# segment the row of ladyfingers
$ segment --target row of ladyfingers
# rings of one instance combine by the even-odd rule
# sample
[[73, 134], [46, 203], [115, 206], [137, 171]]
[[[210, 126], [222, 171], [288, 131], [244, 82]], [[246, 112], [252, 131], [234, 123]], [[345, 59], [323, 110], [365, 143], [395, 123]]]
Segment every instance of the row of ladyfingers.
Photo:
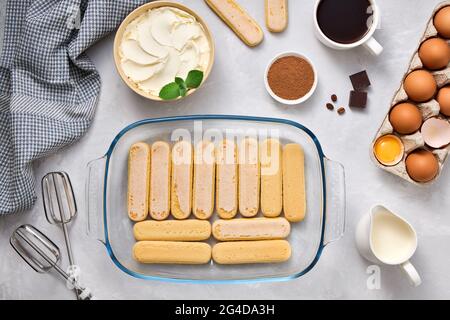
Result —
[[[158, 221], [150, 220], [138, 222], [134, 225], [134, 237], [138, 241], [133, 248], [133, 258], [140, 263], [165, 263], [188, 264], [201, 264], [209, 262], [211, 258], [211, 252], [214, 261], [221, 264], [268, 263], [282, 262], [289, 259], [291, 251], [289, 243], [285, 241], [276, 241], [288, 237], [290, 230], [290, 223], [284, 218], [249, 218], [225, 220], [220, 219], [215, 221], [212, 226], [209, 221], [195, 219]], [[210, 239], [211, 232], [216, 240], [225, 241], [217, 244], [211, 249], [210, 245], [199, 241]]]
[[202, 242], [153, 241], [138, 241], [133, 248], [133, 255], [135, 260], [141, 263], [147, 263], [151, 264], [155, 263], [170, 264], [205, 264], [210, 262], [211, 258], [218, 264], [238, 264], [261, 263], [274, 263], [287, 261], [291, 255], [291, 248], [289, 243], [285, 240], [263, 240], [261, 241], [249, 241], [223, 242], [215, 244], [212, 248], [209, 244]]
[[149, 220], [136, 223], [133, 228], [134, 236], [137, 241], [201, 241], [209, 239], [212, 234], [216, 240], [223, 241], [258, 240], [265, 240], [282, 239], [288, 237], [290, 230], [290, 223], [284, 218], [262, 218], [249, 218], [226, 220], [219, 219], [214, 222], [212, 228], [209, 221], [193, 219], [183, 220], [173, 220], [159, 221]]
[[144, 221], [149, 214], [154, 220], [165, 220], [171, 212], [175, 219], [187, 219], [192, 211], [197, 219], [209, 219], [214, 209], [214, 198], [219, 217], [223, 219], [232, 219], [239, 211], [244, 218], [256, 216], [260, 208], [265, 217], [277, 217], [284, 211], [285, 218], [292, 222], [304, 220], [306, 203], [305, 194], [304, 159], [303, 149], [297, 144], [286, 144], [283, 149], [277, 139], [267, 139], [260, 143], [254, 138], [245, 138], [237, 145], [233, 140], [223, 140], [216, 148], [212, 142], [202, 141], [193, 148], [190, 142], [184, 141], [177, 142], [172, 149], [167, 142], [155, 142], [150, 146], [143, 142], [134, 143], [129, 151], [128, 180], [128, 215], [134, 221]]

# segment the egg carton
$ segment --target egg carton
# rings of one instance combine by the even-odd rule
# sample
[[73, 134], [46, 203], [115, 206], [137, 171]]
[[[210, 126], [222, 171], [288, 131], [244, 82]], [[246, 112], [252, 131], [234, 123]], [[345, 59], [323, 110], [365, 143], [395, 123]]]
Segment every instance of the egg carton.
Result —
[[[400, 87], [395, 94], [391, 102], [389, 111], [384, 119], [373, 140], [371, 147], [371, 157], [374, 163], [379, 167], [412, 183], [416, 185], [426, 185], [431, 183], [439, 177], [442, 171], [445, 162], [450, 152], [450, 145], [439, 149], [430, 148], [425, 143], [420, 130], [413, 134], [409, 135], [401, 135], [395, 132], [389, 120], [389, 114], [391, 109], [396, 105], [400, 103], [410, 101], [406, 92], [403, 86], [404, 80], [409, 73], [415, 70], [424, 68], [418, 53], [421, 43], [429, 38], [437, 37], [438, 33], [433, 23], [434, 15], [442, 8], [450, 5], [450, 1], [444, 1], [436, 6], [427, 24], [427, 27], [411, 60], [407, 71], [404, 75], [401, 82]], [[417, 149], [425, 149], [430, 151], [437, 157], [439, 164], [439, 171], [435, 178], [431, 181], [423, 183], [417, 182], [410, 178], [407, 172], [405, 161], [408, 154]], [[372, 150], [377, 139], [385, 134], [394, 134], [400, 138], [404, 146], [405, 151], [402, 160], [397, 164], [393, 166], [386, 166], [380, 163], [375, 157]], [[413, 102], [420, 110], [422, 115], [423, 121], [436, 116], [449, 120], [449, 118], [440, 114], [440, 107], [434, 96], [433, 99], [424, 103], [417, 103]], [[434, 71], [430, 70], [437, 83], [438, 89], [450, 83], [450, 64], [446, 69]]]

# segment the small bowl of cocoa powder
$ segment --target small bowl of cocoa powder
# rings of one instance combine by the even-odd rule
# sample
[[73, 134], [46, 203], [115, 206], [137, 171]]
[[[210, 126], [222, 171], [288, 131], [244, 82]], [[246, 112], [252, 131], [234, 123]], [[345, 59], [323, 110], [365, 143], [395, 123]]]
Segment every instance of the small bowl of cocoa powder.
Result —
[[296, 105], [304, 102], [312, 96], [317, 86], [318, 79], [316, 70], [311, 60], [304, 55], [294, 52], [283, 52], [272, 59], [267, 66], [264, 79], [266, 88], [269, 94], [278, 102], [289, 105]]

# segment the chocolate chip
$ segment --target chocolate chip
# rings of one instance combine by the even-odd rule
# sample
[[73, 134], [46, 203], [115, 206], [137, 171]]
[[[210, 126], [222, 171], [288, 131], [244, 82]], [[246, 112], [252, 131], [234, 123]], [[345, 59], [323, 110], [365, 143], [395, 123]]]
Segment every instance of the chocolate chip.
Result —
[[336, 102], [338, 98], [336, 94], [332, 94], [334, 95], [331, 95], [331, 100], [334, 102]]
[[343, 107], [341, 107], [337, 109], [337, 113], [340, 115], [344, 114], [345, 112], [345, 108]]
[[326, 106], [328, 110], [333, 110], [334, 108], [333, 104], [329, 103], [327, 103]]
[[357, 91], [361, 91], [367, 89], [371, 84], [366, 71], [361, 71], [361, 72], [351, 75], [350, 78], [353, 88]]
[[365, 108], [367, 103], [367, 92], [354, 91], [350, 91], [349, 103], [349, 107]]

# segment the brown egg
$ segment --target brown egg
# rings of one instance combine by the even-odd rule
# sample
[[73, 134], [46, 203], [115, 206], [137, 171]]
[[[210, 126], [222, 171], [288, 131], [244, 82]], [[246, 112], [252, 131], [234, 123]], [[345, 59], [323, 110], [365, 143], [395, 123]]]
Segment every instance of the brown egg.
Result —
[[439, 170], [439, 166], [437, 158], [431, 152], [426, 150], [420, 149], [409, 154], [406, 159], [406, 168], [409, 175], [412, 179], [418, 182], [426, 182], [430, 181], [435, 178]]
[[447, 86], [440, 89], [437, 96], [437, 100], [439, 104], [441, 113], [447, 116], [450, 116], [450, 87], [448, 86]]
[[432, 38], [423, 42], [419, 50], [419, 56], [424, 66], [429, 69], [434, 70], [440, 69], [446, 67], [450, 61], [450, 47], [446, 41], [440, 38]]
[[431, 73], [425, 70], [415, 70], [410, 73], [406, 78], [404, 82], [404, 88], [409, 98], [417, 102], [424, 102], [430, 100], [434, 96], [437, 87], [436, 82], [434, 78]]
[[434, 24], [437, 30], [440, 35], [446, 38], [450, 38], [450, 6], [446, 6], [438, 11], [434, 18]]
[[419, 129], [422, 123], [422, 116], [418, 108], [414, 104], [408, 103], [400, 103], [393, 108], [390, 112], [389, 119], [395, 131], [401, 134], [409, 134], [413, 133]]

